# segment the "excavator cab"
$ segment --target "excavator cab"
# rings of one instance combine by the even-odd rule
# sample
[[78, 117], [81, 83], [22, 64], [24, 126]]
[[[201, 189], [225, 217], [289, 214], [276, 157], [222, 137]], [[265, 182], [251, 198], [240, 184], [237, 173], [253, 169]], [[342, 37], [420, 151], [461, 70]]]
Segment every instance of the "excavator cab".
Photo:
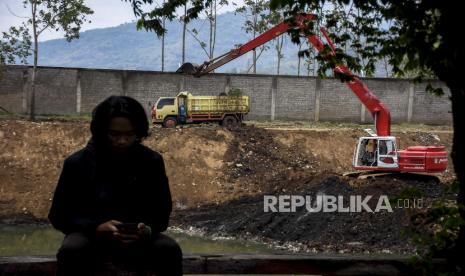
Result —
[[392, 136], [371, 136], [369, 137], [363, 137], [359, 138], [358, 144], [354, 152], [353, 165], [355, 169], [362, 170], [395, 170], [399, 167], [398, 158], [398, 154], [396, 146], [396, 138]]

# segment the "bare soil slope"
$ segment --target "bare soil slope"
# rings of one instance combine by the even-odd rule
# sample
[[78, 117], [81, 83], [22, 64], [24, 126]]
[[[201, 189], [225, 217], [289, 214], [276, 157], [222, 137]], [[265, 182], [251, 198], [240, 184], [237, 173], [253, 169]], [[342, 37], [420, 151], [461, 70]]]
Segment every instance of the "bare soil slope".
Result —
[[[438, 197], [443, 186], [455, 176], [450, 170], [440, 178], [441, 182], [437, 183], [429, 179], [381, 178], [374, 180], [357, 180], [341, 177], [342, 173], [351, 170], [352, 153], [358, 137], [364, 135], [363, 131], [354, 129], [296, 130], [263, 129], [251, 126], [230, 130], [214, 126], [197, 126], [176, 129], [151, 128], [152, 135], [143, 143], [164, 155], [175, 207], [175, 223], [184, 226], [194, 225], [212, 233], [222, 232], [229, 235], [247, 235], [285, 242], [299, 242], [310, 248], [330, 247], [336, 249], [340, 241], [367, 244], [371, 243], [378, 247], [386, 247], [399, 251], [406, 249], [399, 232], [409, 222], [404, 210], [381, 218], [368, 214], [320, 214], [311, 216], [300, 213], [272, 215], [263, 213], [263, 194], [292, 194], [311, 195], [320, 192], [337, 195], [365, 194], [385, 194], [395, 196], [408, 187], [415, 187], [421, 190], [428, 199]], [[39, 219], [46, 218], [55, 186], [65, 157], [84, 146], [89, 138], [88, 122], [41, 122], [35, 123], [19, 120], [0, 120], [0, 218], [12, 220], [26, 216]], [[450, 153], [452, 133], [400, 132], [393, 134], [401, 138], [401, 148], [411, 145], [444, 144]]]

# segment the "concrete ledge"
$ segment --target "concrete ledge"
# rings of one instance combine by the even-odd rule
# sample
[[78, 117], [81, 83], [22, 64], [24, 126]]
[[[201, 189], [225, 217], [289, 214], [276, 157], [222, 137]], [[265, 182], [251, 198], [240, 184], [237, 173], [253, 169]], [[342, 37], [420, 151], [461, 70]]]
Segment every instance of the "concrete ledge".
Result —
[[[264, 255], [242, 254], [196, 255], [185, 255], [183, 265], [185, 274], [304, 274], [337, 275], [413, 275], [418, 274], [410, 263], [411, 257], [387, 256], [380, 257], [364, 256], [332, 256], [282, 255]], [[19, 257], [0, 257], [0, 276], [21, 275], [55, 275], [56, 259], [50, 256], [21, 256]], [[128, 276], [137, 274], [126, 269], [107, 264], [105, 271], [98, 275], [124, 275]], [[436, 260], [437, 265], [443, 265], [446, 261]]]

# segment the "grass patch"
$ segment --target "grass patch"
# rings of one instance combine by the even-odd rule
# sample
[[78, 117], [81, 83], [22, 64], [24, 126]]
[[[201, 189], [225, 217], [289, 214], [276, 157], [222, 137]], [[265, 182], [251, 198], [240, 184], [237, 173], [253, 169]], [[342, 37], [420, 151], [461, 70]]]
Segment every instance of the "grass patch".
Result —
[[[243, 122], [248, 125], [253, 125], [257, 127], [270, 128], [288, 128], [311, 129], [358, 129], [362, 130], [367, 128], [374, 129], [374, 124], [361, 124], [341, 122], [320, 122], [297, 120], [299, 121], [289, 120], [276, 120], [272, 121], [268, 120], [247, 120]], [[402, 123], [400, 124], [394, 124], [391, 126], [391, 130], [396, 132], [407, 131], [411, 132], [412, 131], [453, 131], [452, 125], [430, 125], [420, 124]]]
[[[361, 124], [341, 122], [319, 122], [300, 120], [276, 120], [272, 121], [268, 120], [247, 120], [243, 122], [247, 125], [253, 125], [257, 127], [268, 128], [284, 128], [307, 129], [358, 129], [362, 130], [367, 128], [374, 129], [374, 124]], [[453, 131], [452, 125], [442, 125], [440, 126], [436, 125], [414, 124], [402, 123], [400, 124], [394, 124], [390, 127], [392, 131], [396, 132], [409, 131], [407, 132], [418, 131], [426, 132], [433, 131]], [[91, 114], [77, 114], [75, 115], [36, 115], [36, 121], [55, 121], [72, 122], [76, 121], [81, 122], [91, 122]], [[26, 114], [10, 113], [0, 110], [0, 119], [21, 120], [28, 120], [29, 116]]]
[[[76, 121], [81, 122], [90, 122], [91, 120], [91, 115], [89, 114], [80, 114], [78, 115], [36, 115], [36, 121], [40, 122], [41, 121], [53, 121], [74, 122]], [[5, 120], [29, 120], [29, 115], [25, 114], [12, 113], [0, 112], [0, 119]]]
[[345, 128], [352, 128], [364, 126], [364, 129], [370, 125], [362, 125], [350, 123], [330, 122], [316, 122], [312, 121], [294, 120], [276, 120], [272, 121], [266, 120], [246, 120], [245, 123], [249, 125], [254, 125], [258, 127], [273, 127], [280, 128], [278, 127], [287, 128]]
[[92, 118], [91, 115], [92, 114], [81, 114], [79, 115], [40, 115], [36, 116], [38, 121], [77, 121], [90, 122]]

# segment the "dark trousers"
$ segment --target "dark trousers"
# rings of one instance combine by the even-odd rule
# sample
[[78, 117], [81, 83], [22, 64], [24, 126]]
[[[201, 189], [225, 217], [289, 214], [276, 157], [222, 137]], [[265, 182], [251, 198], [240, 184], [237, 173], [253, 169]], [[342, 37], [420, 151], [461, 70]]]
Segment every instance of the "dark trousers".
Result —
[[103, 237], [90, 237], [78, 232], [66, 235], [62, 245], [57, 254], [57, 276], [68, 275], [94, 275], [94, 272], [101, 270], [105, 262], [110, 261], [117, 265], [122, 264], [132, 270], [141, 272], [149, 270], [155, 272], [157, 276], [165, 276], [163, 275], [175, 276], [182, 275], [182, 251], [178, 244], [171, 238], [165, 235], [158, 233], [154, 233], [151, 239], [142, 241], [127, 245], [122, 245], [117, 241]]

